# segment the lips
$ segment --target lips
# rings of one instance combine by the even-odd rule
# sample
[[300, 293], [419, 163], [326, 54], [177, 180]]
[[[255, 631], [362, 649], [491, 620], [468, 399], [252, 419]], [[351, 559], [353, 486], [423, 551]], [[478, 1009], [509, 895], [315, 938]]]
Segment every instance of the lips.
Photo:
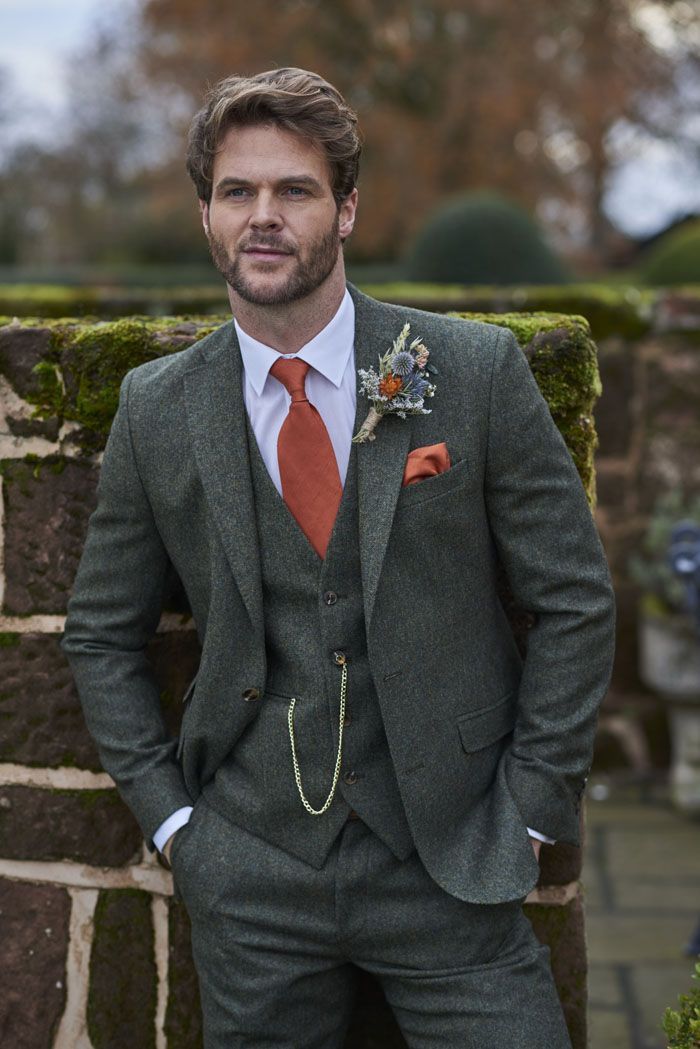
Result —
[[263, 246], [250, 246], [244, 250], [244, 253], [250, 255], [257, 257], [280, 258], [292, 253], [280, 249]]

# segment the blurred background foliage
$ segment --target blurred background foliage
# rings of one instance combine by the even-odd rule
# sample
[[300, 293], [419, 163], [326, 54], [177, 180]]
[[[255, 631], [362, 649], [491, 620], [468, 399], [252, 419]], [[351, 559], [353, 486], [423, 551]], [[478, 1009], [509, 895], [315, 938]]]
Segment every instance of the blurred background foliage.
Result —
[[[142, 0], [96, 27], [90, 43], [73, 57], [66, 117], [51, 143], [17, 135], [0, 157], [0, 277], [10, 281], [13, 273], [90, 280], [119, 275], [135, 281], [156, 273], [158, 282], [214, 278], [183, 159], [186, 129], [207, 85], [232, 72], [253, 72], [283, 64], [313, 68], [333, 81], [359, 113], [365, 140], [359, 222], [346, 250], [351, 272], [376, 280], [414, 276], [420, 279], [549, 282], [637, 267], [649, 248], [617, 230], [604, 201], [614, 170], [656, 143], [672, 143], [700, 170], [700, 129], [696, 110], [700, 86], [700, 11], [694, 2], [651, 3], [640, 0], [529, 0], [333, 0]], [[444, 203], [459, 208], [466, 242], [456, 253], [439, 216]], [[662, 262], [641, 271], [654, 281], [687, 280], [685, 264]], [[697, 227], [673, 251], [697, 267], [699, 246]], [[0, 81], [0, 127], [16, 114], [16, 102]], [[523, 254], [523, 271], [513, 268], [513, 242]]]

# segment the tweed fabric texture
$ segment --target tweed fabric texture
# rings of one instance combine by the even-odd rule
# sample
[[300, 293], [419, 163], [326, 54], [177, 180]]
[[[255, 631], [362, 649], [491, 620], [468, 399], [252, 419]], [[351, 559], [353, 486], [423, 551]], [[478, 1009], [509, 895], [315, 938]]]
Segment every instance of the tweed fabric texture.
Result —
[[[614, 647], [614, 596], [610, 574], [580, 478], [513, 333], [498, 326], [379, 303], [349, 286], [355, 305], [355, 368], [375, 366], [407, 321], [430, 350], [437, 390], [428, 415], [382, 418], [374, 441], [357, 448], [359, 546], [367, 653], [394, 770], [411, 834], [424, 866], [443, 889], [466, 902], [494, 903], [521, 898], [537, 881], [538, 869], [526, 826], [573, 845], [579, 842], [578, 804], [590, 766], [598, 708], [609, 683]], [[98, 495], [68, 610], [62, 649], [68, 658], [101, 760], [137, 818], [150, 848], [154, 831], [174, 810], [197, 799], [264, 706], [246, 701], [252, 687], [264, 691], [268, 678], [259, 541], [248, 458], [240, 353], [232, 320], [189, 349], [141, 364], [126, 374], [103, 460]], [[145, 651], [174, 577], [188, 596], [202, 647], [201, 665], [190, 690], [179, 740], [169, 739], [161, 717], [158, 685]], [[446, 444], [452, 467], [417, 484], [400, 485], [410, 450], [442, 442]], [[522, 662], [498, 596], [499, 565], [504, 568], [516, 603], [536, 617]]]
[[570, 1049], [570, 1042], [551, 973], [549, 949], [539, 944], [518, 900], [494, 905], [468, 904], [445, 892], [430, 878], [415, 852], [402, 862], [360, 821], [346, 822], [321, 869], [315, 870], [288, 853], [221, 818], [202, 797], [189, 824], [176, 834], [172, 855], [174, 875], [192, 920], [192, 948], [200, 980], [206, 1049], [341, 1049], [352, 1008], [356, 966], [377, 976], [410, 1049], [503, 1049]]
[[[357, 446], [352, 446], [343, 493], [325, 559], [321, 560], [271, 481], [247, 416], [246, 429], [260, 552], [267, 665], [267, 680], [258, 715], [217, 770], [212, 782], [203, 789], [209, 804], [222, 815], [320, 869], [352, 807], [400, 859], [414, 849], [387, 744], [367, 653], [358, 540]], [[339, 785], [330, 808], [321, 816], [312, 816], [303, 808], [294, 778], [287, 719], [289, 700], [295, 696], [295, 735], [304, 791], [315, 809], [325, 801], [332, 779], [337, 750], [341, 670], [333, 658], [336, 651], [344, 652], [348, 661], [346, 724], [343, 735], [343, 761]], [[354, 772], [353, 784], [345, 784], [345, 772]], [[330, 605], [323, 598], [329, 592], [336, 598]]]

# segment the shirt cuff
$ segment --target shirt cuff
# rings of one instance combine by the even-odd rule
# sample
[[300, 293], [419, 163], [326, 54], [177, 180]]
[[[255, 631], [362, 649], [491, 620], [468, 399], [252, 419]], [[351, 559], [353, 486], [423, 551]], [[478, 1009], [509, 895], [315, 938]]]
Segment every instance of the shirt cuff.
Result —
[[188, 822], [191, 814], [193, 810], [193, 806], [184, 806], [172, 813], [158, 828], [153, 835], [153, 841], [155, 845], [162, 854], [163, 848], [172, 834]]
[[556, 843], [556, 839], [553, 839], [539, 832], [528, 827], [527, 829], [529, 836], [534, 838], [544, 843], [552, 845]]

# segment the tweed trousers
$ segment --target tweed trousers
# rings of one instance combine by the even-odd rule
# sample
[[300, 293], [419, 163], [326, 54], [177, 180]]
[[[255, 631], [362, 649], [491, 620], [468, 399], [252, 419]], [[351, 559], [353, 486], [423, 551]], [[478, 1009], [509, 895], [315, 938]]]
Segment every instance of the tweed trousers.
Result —
[[189, 823], [175, 834], [171, 860], [176, 886], [191, 919], [193, 955], [200, 983], [205, 1049], [342, 1049], [354, 1003], [354, 983], [358, 967], [376, 976], [410, 1049], [570, 1049], [570, 1042], [550, 970], [549, 949], [537, 941], [519, 900], [496, 904], [469, 904], [446, 893], [429, 877], [416, 852], [400, 861], [361, 820], [348, 820], [320, 870], [225, 819], [200, 796]]

